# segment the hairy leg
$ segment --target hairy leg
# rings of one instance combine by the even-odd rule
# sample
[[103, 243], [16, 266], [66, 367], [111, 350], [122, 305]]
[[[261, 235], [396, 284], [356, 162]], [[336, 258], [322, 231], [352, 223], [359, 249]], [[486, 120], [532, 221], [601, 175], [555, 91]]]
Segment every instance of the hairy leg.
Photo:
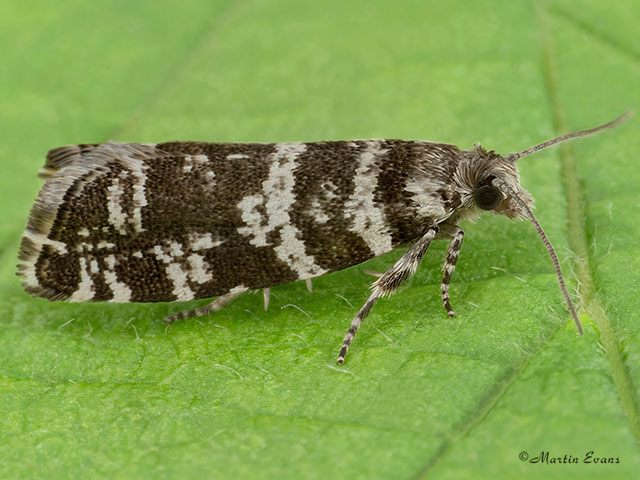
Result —
[[430, 243], [436, 236], [438, 232], [438, 226], [432, 226], [427, 231], [386, 273], [376, 280], [372, 285], [372, 292], [368, 299], [354, 318], [350, 328], [345, 336], [336, 362], [342, 365], [349, 347], [363, 319], [367, 316], [378, 299], [383, 296], [392, 294], [402, 283], [416, 271], [420, 261], [426, 252]]
[[203, 307], [198, 308], [181, 312], [165, 317], [164, 321], [167, 323], [172, 323], [178, 320], [194, 317], [205, 316], [215, 311], [218, 311], [228, 304], [243, 293], [249, 289], [243, 287], [241, 288], [236, 287], [226, 294], [217, 298], [210, 303]]

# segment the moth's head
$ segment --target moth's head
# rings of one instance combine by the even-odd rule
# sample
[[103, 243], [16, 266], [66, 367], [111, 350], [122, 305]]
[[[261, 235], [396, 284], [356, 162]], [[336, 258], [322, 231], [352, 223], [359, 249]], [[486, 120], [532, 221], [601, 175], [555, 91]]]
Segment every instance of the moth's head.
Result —
[[[472, 219], [476, 218], [481, 213], [489, 211], [498, 214], [505, 215], [510, 218], [526, 218], [527, 214], [522, 202], [530, 209], [533, 205], [533, 199], [529, 193], [521, 187], [519, 175], [515, 162], [492, 151], [488, 151], [476, 144], [474, 148], [462, 152], [462, 157], [454, 176], [454, 180], [461, 195], [461, 212], [462, 216]], [[521, 201], [515, 199], [516, 194]]]

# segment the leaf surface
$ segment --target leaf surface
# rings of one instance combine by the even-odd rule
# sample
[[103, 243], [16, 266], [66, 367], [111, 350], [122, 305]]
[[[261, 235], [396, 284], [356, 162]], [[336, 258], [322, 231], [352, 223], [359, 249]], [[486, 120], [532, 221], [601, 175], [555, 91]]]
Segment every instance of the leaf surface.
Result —
[[[310, 295], [302, 282], [273, 289], [270, 311], [262, 310], [262, 295], [245, 295], [214, 316], [165, 327], [162, 317], [186, 307], [178, 304], [128, 305], [50, 303], [26, 296], [14, 274], [20, 235], [39, 185], [36, 174], [48, 149], [63, 144], [107, 141], [272, 141], [371, 138], [403, 138], [441, 141], [467, 148], [475, 141], [504, 154], [518, 151], [558, 134], [602, 123], [639, 104], [640, 50], [636, 32], [640, 14], [634, 2], [566, 2], [411, 1], [403, 2], [184, 1], [170, 5], [163, 2], [70, 2], [6, 2], [0, 17], [0, 90], [3, 94], [0, 195], [3, 217], [0, 227], [0, 440], [0, 477], [68, 478], [72, 476], [132, 478], [544, 478], [633, 478], [639, 469], [640, 269], [639, 122], [524, 159], [520, 166], [523, 186], [536, 198], [536, 214], [560, 255], [565, 274], [580, 304], [586, 334], [580, 338], [564, 307], [547, 253], [529, 224], [491, 216], [465, 228], [466, 238], [450, 292], [457, 317], [448, 319], [439, 300], [440, 267], [447, 245], [434, 243], [414, 278], [391, 299], [381, 300], [361, 328], [344, 366], [335, 366], [335, 355], [350, 321], [369, 293], [366, 269], [384, 271], [401, 255], [400, 251], [316, 280]], [[576, 457], [580, 464], [540, 465], [518, 459], [523, 450], [531, 459], [548, 450], [550, 457]], [[612, 465], [582, 463], [588, 452], [621, 460]]]

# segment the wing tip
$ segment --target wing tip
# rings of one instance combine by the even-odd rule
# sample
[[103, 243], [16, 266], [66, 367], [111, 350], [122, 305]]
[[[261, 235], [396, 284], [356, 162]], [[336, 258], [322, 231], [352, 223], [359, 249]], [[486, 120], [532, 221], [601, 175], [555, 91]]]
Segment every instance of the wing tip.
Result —
[[65, 300], [69, 298], [69, 294], [48, 286], [42, 285], [38, 275], [38, 262], [44, 243], [40, 235], [26, 228], [23, 236], [18, 257], [19, 261], [16, 273], [20, 280], [21, 285], [25, 292], [33, 297], [44, 298], [51, 301], [58, 300]]
[[83, 155], [96, 149], [100, 144], [75, 144], [73, 145], [62, 146], [49, 150], [46, 156], [45, 164], [38, 173], [39, 178], [48, 179], [55, 175], [60, 169], [72, 164], [82, 157]]
[[76, 287], [73, 291], [65, 290], [64, 286], [57, 287], [56, 281], [49, 285], [44, 264], [48, 254], [45, 246], [65, 252], [66, 245], [52, 238], [52, 229], [68, 194], [78, 191], [89, 179], [105, 173], [110, 163], [116, 161], [129, 161], [133, 158], [150, 155], [155, 147], [153, 144], [132, 144], [106, 143], [104, 144], [81, 144], [64, 146], [53, 149], [48, 152], [45, 163], [39, 175], [46, 180], [32, 206], [22, 238], [18, 257], [17, 274], [24, 290], [30, 295], [51, 300], [86, 301], [92, 300], [78, 295]]

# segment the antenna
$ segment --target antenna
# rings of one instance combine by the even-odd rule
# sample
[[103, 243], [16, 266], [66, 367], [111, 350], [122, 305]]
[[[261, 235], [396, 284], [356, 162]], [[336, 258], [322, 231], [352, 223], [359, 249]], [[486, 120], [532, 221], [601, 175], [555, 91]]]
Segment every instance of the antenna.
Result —
[[514, 163], [519, 159], [553, 145], [572, 139], [591, 135], [614, 127], [630, 118], [634, 113], [630, 111], [609, 122], [593, 128], [579, 131], [563, 135], [553, 139], [544, 142], [521, 152], [508, 154], [505, 159]]
[[[583, 328], [580, 320], [574, 306], [568, 293], [557, 256], [548, 238], [529, 207], [505, 182], [500, 179], [496, 178], [491, 183], [503, 191], [516, 200], [522, 208], [526, 215], [533, 225], [546, 248], [551, 258], [556, 276], [563, 296], [569, 311], [573, 319], [580, 334], [583, 334]], [[595, 127], [600, 129], [603, 127]]]

